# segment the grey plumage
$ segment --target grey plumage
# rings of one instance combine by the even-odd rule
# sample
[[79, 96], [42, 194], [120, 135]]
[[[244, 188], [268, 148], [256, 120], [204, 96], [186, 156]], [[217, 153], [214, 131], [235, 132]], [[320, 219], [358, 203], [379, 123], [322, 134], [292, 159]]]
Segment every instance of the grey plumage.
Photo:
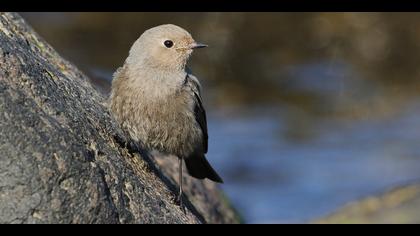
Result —
[[[187, 31], [175, 25], [163, 25], [145, 31], [130, 49], [130, 53], [123, 66], [116, 71], [113, 79], [110, 100], [110, 109], [116, 119], [130, 135], [132, 139], [149, 150], [157, 150], [164, 153], [173, 154], [185, 160], [189, 174], [200, 179], [208, 178], [217, 182], [224, 182], [207, 161], [204, 154], [208, 152], [208, 136], [206, 115], [201, 96], [201, 87], [197, 78], [186, 72], [185, 65], [194, 48], [199, 46]], [[169, 40], [174, 43], [169, 49], [164, 43]]]

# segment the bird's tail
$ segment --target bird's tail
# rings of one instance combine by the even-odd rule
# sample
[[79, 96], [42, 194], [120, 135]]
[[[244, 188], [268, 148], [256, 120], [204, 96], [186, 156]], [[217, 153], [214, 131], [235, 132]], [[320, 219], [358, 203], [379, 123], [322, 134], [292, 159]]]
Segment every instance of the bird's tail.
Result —
[[222, 179], [211, 166], [209, 162], [207, 160], [204, 155], [200, 155], [202, 156], [193, 156], [185, 159], [187, 169], [189, 174], [194, 177], [200, 179], [208, 178], [209, 179], [216, 182], [223, 183]]

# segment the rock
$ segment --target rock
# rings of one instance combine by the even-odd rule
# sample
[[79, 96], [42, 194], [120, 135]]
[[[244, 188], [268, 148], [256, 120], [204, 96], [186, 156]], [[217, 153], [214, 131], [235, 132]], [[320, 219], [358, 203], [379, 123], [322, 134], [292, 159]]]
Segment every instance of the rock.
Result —
[[347, 223], [361, 224], [359, 223], [380, 224], [420, 224], [420, 184], [413, 184], [397, 188], [378, 196], [372, 196], [350, 204], [346, 206], [334, 213], [322, 219], [314, 221], [314, 223], [334, 223], [338, 224]]
[[0, 13], [0, 219], [0, 223], [239, 223], [238, 216], [215, 184], [192, 179], [186, 175], [186, 199], [187, 211], [185, 215], [174, 202], [177, 184], [173, 177], [172, 158], [164, 158], [160, 165], [143, 150], [132, 150], [124, 134], [107, 110], [105, 98], [96, 91], [89, 82], [88, 78], [73, 65], [62, 58], [15, 13]]

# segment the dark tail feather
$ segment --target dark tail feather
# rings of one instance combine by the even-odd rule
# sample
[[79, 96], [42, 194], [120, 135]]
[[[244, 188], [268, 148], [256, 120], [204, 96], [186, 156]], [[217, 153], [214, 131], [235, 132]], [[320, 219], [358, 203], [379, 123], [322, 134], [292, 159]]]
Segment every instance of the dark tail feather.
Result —
[[188, 172], [190, 175], [196, 178], [201, 179], [207, 178], [211, 180], [216, 182], [223, 183], [223, 181], [221, 178], [211, 166], [209, 162], [206, 159], [204, 155], [200, 156], [193, 156], [185, 159], [186, 164]]

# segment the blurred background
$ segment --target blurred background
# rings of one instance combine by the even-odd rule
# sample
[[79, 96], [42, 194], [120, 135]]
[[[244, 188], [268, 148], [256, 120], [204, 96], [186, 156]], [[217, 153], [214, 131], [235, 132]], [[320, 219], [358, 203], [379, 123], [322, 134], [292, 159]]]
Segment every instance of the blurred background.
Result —
[[204, 87], [203, 96], [208, 115], [209, 137], [209, 152], [207, 157], [225, 180], [225, 184], [221, 185], [247, 223], [297, 223], [310, 222], [326, 216], [350, 202], [400, 186], [420, 181], [420, 13], [21, 13], [24, 18], [65, 58], [77, 65], [92, 81], [99, 91], [108, 94], [112, 74], [124, 61], [132, 44], [146, 29], [165, 23], [176, 24], [188, 30], [196, 40], [210, 45], [208, 49], [198, 50], [193, 54], [190, 66]]

